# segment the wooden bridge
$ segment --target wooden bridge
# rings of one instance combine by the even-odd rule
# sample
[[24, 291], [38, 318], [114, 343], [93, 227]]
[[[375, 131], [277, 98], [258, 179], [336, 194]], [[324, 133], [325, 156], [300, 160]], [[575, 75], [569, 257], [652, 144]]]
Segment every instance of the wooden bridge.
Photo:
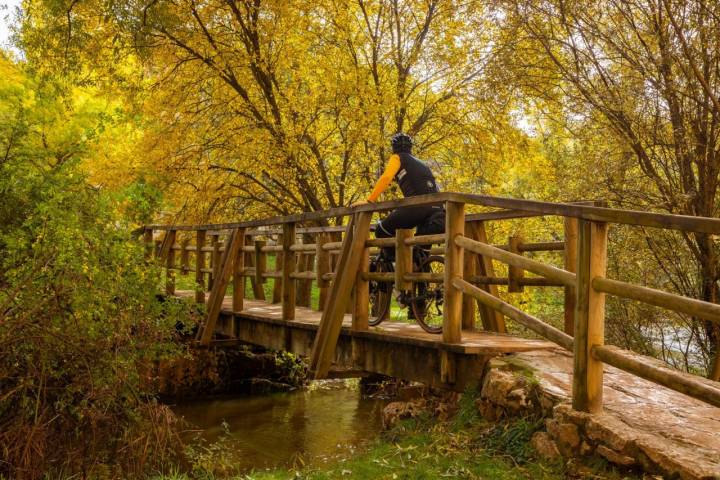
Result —
[[[716, 445], [715, 474], [720, 475], [720, 403], [720, 383], [669, 368], [648, 357], [605, 344], [605, 296], [611, 295], [644, 303], [720, 324], [720, 305], [607, 278], [608, 226], [618, 224], [719, 235], [719, 219], [661, 214], [605, 208], [595, 202], [553, 203], [456, 193], [441, 193], [394, 201], [238, 223], [207, 225], [151, 225], [144, 228], [148, 254], [158, 256], [167, 270], [166, 293], [191, 297], [207, 306], [207, 316], [196, 337], [201, 344], [245, 342], [307, 355], [314, 378], [375, 372], [459, 391], [481, 380], [491, 358], [511, 353], [537, 358], [537, 352], [567, 359], [568, 394], [574, 410], [600, 416], [603, 412], [603, 394], [616, 387], [619, 378], [639, 378], [681, 394], [673, 397], [678, 405], [705, 405], [715, 427], [698, 442]], [[405, 291], [415, 282], [442, 282], [444, 287], [442, 335], [433, 335], [408, 322], [387, 320], [376, 327], [369, 327], [369, 283], [373, 281], [393, 281], [398, 291]], [[439, 204], [446, 208], [446, 231], [439, 235], [413, 236], [411, 231], [398, 230], [396, 238], [370, 239], [372, 214], [406, 206]], [[487, 223], [542, 216], [563, 218], [564, 240], [525, 244], [519, 237], [510, 237], [506, 245], [490, 245], [486, 234]], [[505, 285], [510, 293], [529, 288], [562, 288], [564, 301], [564, 326], [560, 329], [507, 303], [498, 294], [498, 285]], [[425, 245], [444, 257], [443, 273], [412, 272], [412, 246]], [[369, 272], [369, 258], [375, 249], [392, 246], [396, 252], [395, 273]], [[187, 274], [194, 270], [196, 291], [176, 291], [176, 272]], [[523, 338], [506, 333], [506, 317], [543, 338]], [[559, 252], [556, 266], [540, 261], [528, 252]], [[496, 277], [493, 261], [507, 264], [507, 276]], [[272, 298], [266, 299], [263, 284], [273, 279]], [[318, 305], [310, 305], [313, 282], [319, 292]], [[249, 278], [254, 298], [244, 298]], [[319, 226], [332, 220], [345, 225], [337, 227]], [[603, 381], [609, 364], [612, 382]], [[268, 270], [268, 257], [274, 257], [274, 270]], [[716, 359], [715, 374], [720, 373], [720, 359]]]

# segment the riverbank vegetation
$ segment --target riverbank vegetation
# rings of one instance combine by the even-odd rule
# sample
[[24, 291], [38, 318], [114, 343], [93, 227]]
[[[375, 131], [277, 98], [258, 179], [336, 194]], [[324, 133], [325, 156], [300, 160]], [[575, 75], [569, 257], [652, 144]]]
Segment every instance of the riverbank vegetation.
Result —
[[[543, 427], [543, 421], [532, 417], [494, 423], [487, 422], [479, 416], [473, 393], [468, 391], [460, 400], [457, 413], [439, 418], [428, 411], [414, 418], [400, 421], [369, 444], [350, 455], [342, 456], [318, 465], [304, 466], [300, 460], [292, 468], [232, 474], [232, 464], [222, 460], [223, 451], [213, 450], [213, 461], [203, 461], [193, 473], [193, 477], [205, 479], [226, 478], [254, 480], [280, 480], [298, 478], [319, 480], [347, 478], [370, 479], [423, 479], [452, 478], [513, 480], [518, 479], [533, 479], [554, 480], [590, 477], [611, 480], [643, 478], [634, 473], [617, 471], [599, 459], [591, 460], [586, 463], [542, 460], [531, 446], [531, 436]], [[184, 480], [192, 478], [185, 474], [178, 473], [158, 477], [154, 480]], [[219, 476], [212, 468], [219, 466], [229, 469]]]

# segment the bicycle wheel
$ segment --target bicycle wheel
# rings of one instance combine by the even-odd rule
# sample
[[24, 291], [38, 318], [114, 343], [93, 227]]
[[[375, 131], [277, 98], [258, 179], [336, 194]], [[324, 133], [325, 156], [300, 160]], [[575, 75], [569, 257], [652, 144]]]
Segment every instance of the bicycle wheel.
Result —
[[[376, 326], [389, 317], [390, 309], [392, 298], [393, 282], [371, 281], [369, 283], [370, 309], [368, 323], [371, 326]], [[374, 273], [385, 273], [394, 271], [392, 263], [382, 259], [377, 259], [371, 266], [370, 271]]]
[[[426, 332], [436, 334], [442, 333], [443, 321], [443, 312], [444, 290], [443, 281], [437, 283], [433, 282], [418, 282], [413, 285], [413, 290], [410, 303], [416, 321]], [[426, 273], [444, 274], [444, 259], [439, 256], [428, 256], [420, 266], [419, 271]]]

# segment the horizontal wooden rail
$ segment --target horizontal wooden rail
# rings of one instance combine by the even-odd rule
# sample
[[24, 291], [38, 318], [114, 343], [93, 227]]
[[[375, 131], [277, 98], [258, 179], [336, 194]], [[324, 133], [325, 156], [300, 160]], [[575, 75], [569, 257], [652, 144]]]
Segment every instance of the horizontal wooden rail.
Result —
[[523, 325], [547, 339], [556, 343], [567, 350], [573, 351], [573, 338], [560, 330], [552, 326], [533, 316], [528, 314], [505, 302], [485, 291], [459, 278], [455, 278], [452, 283], [454, 287], [478, 300], [481, 303], [499, 312]]
[[409, 238], [404, 241], [405, 245], [423, 245], [440, 244], [444, 244], [446, 240], [444, 234], [436, 234], [434, 235], [424, 235], [414, 236]]
[[576, 274], [518, 255], [508, 252], [484, 243], [473, 240], [463, 236], [457, 236], [455, 240], [456, 245], [478, 254], [483, 255], [543, 276], [545, 278], [559, 282], [566, 286], [574, 287], [576, 282]]
[[484, 195], [457, 193], [449, 193], [449, 200], [485, 206], [520, 210], [539, 213], [546, 215], [552, 215], [577, 218], [595, 222], [612, 223], [696, 232], [720, 234], [720, 219], [682, 215], [658, 213], [610, 208], [589, 205], [562, 203], [555, 203], [532, 200], [517, 199]]
[[361, 272], [360, 276], [363, 281], [372, 281], [387, 282], [392, 283], [395, 279], [395, 273], [393, 272], [388, 273], [366, 272]]
[[[554, 251], [560, 251], [564, 250], [564, 242], [541, 242], [537, 243], [520, 243], [519, 250], [523, 252]], [[446, 237], [442, 234], [430, 235], [415, 236], [405, 241], [406, 245], [421, 245], [444, 244]], [[390, 238], [381, 238], [379, 239], [369, 239], [366, 244], [371, 247], [390, 247], [395, 245]], [[290, 250], [294, 252], [314, 252], [316, 248], [316, 244], [312, 243], [305, 244], [301, 243], [296, 243], [291, 246]], [[171, 250], [182, 251], [196, 252], [197, 248], [193, 245], [188, 245], [184, 247], [177, 243], [171, 246]], [[264, 253], [282, 252], [282, 246], [271, 244], [261, 248]], [[342, 242], [332, 242], [323, 247], [327, 250], [339, 250]], [[254, 246], [244, 246], [243, 251], [250, 253], [255, 251]], [[432, 249], [432, 253], [443, 253], [445, 248], [437, 247]], [[211, 247], [203, 247], [200, 251], [207, 252], [211, 252], [215, 249]], [[507, 245], [492, 245], [498, 248], [504, 250], [510, 249]], [[220, 252], [224, 251], [224, 247], [220, 247]]]
[[328, 242], [322, 245], [322, 249], [328, 251], [333, 251], [337, 250], [339, 251], [342, 247], [342, 242]]
[[237, 228], [249, 228], [299, 222], [314, 222], [361, 212], [382, 212], [409, 206], [441, 205], [448, 201], [538, 214], [578, 218], [590, 221], [623, 224], [716, 234], [720, 234], [720, 219], [616, 209], [580, 204], [556, 203], [472, 194], [448, 192], [442, 192], [377, 203], [371, 203], [353, 207], [342, 207], [316, 212], [311, 212], [244, 222], [208, 225], [147, 225], [148, 229], [185, 231], [190, 230], [225, 230]]
[[312, 271], [303, 271], [301, 272], [296, 272], [290, 273], [290, 278], [295, 279], [301, 279], [312, 280], [316, 279], [317, 275], [316, 272]]
[[[518, 280], [518, 284], [521, 286], [554, 287], [564, 287], [565, 285], [561, 282], [550, 280], [543, 278], [524, 277]], [[484, 285], [509, 285], [509, 278], [505, 277], [472, 276], [467, 279], [470, 283]]]
[[658, 360], [613, 346], [607, 345], [597, 345], [592, 347], [591, 352], [594, 358], [607, 364], [645, 379], [718, 407], [720, 407], [720, 384], [694, 375], [678, 371], [661, 364]]
[[365, 242], [366, 247], [395, 247], [395, 240], [394, 236], [389, 238], [381, 238], [369, 239]]
[[554, 251], [563, 251], [565, 248], [565, 241], [557, 241], [555, 242], [549, 242], [527, 243], [520, 243], [518, 247], [521, 252], [531, 252]]
[[720, 323], [720, 305], [665, 292], [647, 287], [640, 286], [620, 281], [600, 277], [592, 279], [592, 286], [595, 290], [623, 298], [635, 300], [645, 303]]
[[443, 283], [444, 279], [444, 273], [420, 272], [413, 272], [411, 273], [407, 273], [403, 276], [405, 281], [416, 282]]

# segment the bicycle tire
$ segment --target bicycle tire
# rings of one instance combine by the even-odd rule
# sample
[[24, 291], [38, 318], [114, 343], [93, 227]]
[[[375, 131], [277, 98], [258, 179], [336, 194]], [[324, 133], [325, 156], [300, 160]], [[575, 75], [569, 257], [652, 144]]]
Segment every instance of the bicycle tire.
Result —
[[[369, 286], [370, 292], [370, 314], [368, 320], [368, 326], [377, 326], [389, 317], [392, 296], [393, 286], [392, 282], [371, 281]], [[382, 273], [393, 272], [394, 270], [392, 263], [380, 260], [376, 263], [375, 272]]]
[[[424, 331], [433, 334], [438, 334], [442, 333], [442, 307], [444, 296], [444, 287], [443, 283], [436, 284], [435, 288], [423, 290], [423, 283], [427, 289], [428, 283], [424, 282], [416, 282], [413, 286], [413, 293], [410, 304], [416, 321]], [[437, 271], [441, 265], [444, 269], [444, 261], [443, 257], [437, 256], [428, 256], [420, 266], [419, 271], [424, 272], [433, 272], [433, 265]]]

